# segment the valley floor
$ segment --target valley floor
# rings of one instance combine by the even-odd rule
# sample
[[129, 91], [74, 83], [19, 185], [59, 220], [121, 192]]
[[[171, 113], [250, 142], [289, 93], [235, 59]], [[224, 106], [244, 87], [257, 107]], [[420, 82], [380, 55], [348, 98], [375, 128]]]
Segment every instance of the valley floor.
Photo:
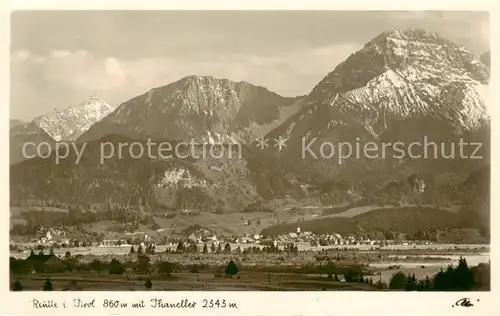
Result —
[[[31, 276], [16, 278], [23, 286], [25, 291], [40, 291], [43, 287], [47, 277], [50, 277], [55, 291], [73, 290], [82, 291], [146, 291], [145, 282], [148, 277], [152, 282], [151, 290], [164, 291], [274, 291], [318, 291], [323, 289], [330, 290], [353, 290], [364, 291], [377, 290], [374, 286], [367, 284], [349, 283], [328, 280], [325, 274], [321, 278], [308, 275], [277, 273], [272, 273], [270, 277], [267, 273], [250, 272], [242, 273], [238, 277], [215, 277], [213, 273], [191, 273], [187, 272], [175, 273], [174, 279], [165, 279], [159, 276], [134, 275], [120, 276], [98, 275], [93, 272], [88, 273], [52, 274]], [[72, 281], [77, 281], [76, 285], [71, 285]]]
[[[330, 249], [303, 252], [293, 255], [281, 253], [273, 254], [172, 254], [158, 253], [149, 256], [151, 264], [162, 261], [166, 261], [182, 265], [181, 269], [173, 272], [170, 277], [156, 273], [146, 274], [127, 269], [123, 275], [109, 275], [106, 269], [100, 272], [88, 271], [53, 273], [38, 273], [19, 275], [11, 275], [11, 282], [19, 281], [25, 291], [41, 291], [49, 277], [55, 291], [73, 290], [86, 291], [146, 291], [145, 281], [149, 278], [152, 283], [151, 290], [166, 291], [301, 291], [340, 290], [374, 291], [380, 290], [375, 283], [380, 281], [387, 284], [396, 272], [402, 272], [406, 275], [414, 274], [420, 281], [428, 277], [432, 279], [441, 269], [445, 270], [450, 265], [456, 265], [460, 257], [465, 258], [470, 268], [490, 261], [489, 248], [485, 245], [464, 245], [459, 249], [435, 245], [435, 248], [419, 249], [387, 249], [383, 251], [373, 251], [357, 249]], [[329, 276], [325, 267], [328, 263], [322, 256], [329, 258], [334, 264], [339, 266], [364, 265], [369, 272], [364, 276], [373, 283], [349, 283], [344, 281], [344, 276], [340, 272], [335, 279]], [[79, 262], [90, 264], [94, 260], [109, 262], [113, 257], [123, 263], [137, 261], [137, 255], [93, 253], [79, 256]], [[231, 277], [224, 276], [224, 265], [232, 259], [238, 264], [240, 270], [237, 276]], [[190, 271], [192, 265], [200, 265], [205, 266], [197, 271]], [[72, 249], [73, 256], [78, 252]], [[296, 269], [305, 268], [300, 271]]]

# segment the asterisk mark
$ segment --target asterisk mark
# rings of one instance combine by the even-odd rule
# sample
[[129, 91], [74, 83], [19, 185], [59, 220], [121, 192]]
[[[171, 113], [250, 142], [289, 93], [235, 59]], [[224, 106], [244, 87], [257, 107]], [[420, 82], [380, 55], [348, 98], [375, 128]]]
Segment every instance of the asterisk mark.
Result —
[[282, 149], [282, 148], [286, 147], [286, 143], [287, 139], [286, 139], [281, 136], [280, 135], [278, 139], [274, 139], [275, 143], [274, 147], [278, 147], [278, 151], [281, 151]]
[[257, 142], [256, 146], [260, 148], [262, 150], [263, 150], [268, 147], [269, 147], [268, 141], [269, 140], [263, 137], [261, 137], [256, 140]]

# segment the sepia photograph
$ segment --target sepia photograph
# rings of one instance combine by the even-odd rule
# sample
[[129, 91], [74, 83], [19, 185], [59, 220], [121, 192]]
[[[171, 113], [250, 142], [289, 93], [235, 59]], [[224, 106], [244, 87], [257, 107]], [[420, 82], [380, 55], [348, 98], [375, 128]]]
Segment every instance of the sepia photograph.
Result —
[[490, 49], [490, 14], [486, 11], [219, 11], [118, 11], [19, 11], [10, 14], [9, 181], [9, 284], [11, 292], [42, 291], [353, 291], [490, 292], [490, 284]]

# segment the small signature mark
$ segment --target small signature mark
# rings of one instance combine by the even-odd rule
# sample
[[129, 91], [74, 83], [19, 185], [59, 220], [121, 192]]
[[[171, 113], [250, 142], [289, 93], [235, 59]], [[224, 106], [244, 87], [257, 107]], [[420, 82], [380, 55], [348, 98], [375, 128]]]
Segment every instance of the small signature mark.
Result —
[[[462, 298], [458, 300], [457, 300], [454, 305], [451, 306], [453, 307], [471, 307], [475, 305], [472, 303], [470, 298]], [[477, 299], [476, 302], [478, 302], [481, 300]]]

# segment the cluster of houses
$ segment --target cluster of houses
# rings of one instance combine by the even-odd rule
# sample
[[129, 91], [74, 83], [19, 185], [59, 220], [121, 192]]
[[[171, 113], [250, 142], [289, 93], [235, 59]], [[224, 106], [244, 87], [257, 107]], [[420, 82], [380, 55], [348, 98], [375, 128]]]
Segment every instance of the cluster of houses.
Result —
[[272, 237], [267, 237], [260, 234], [249, 234], [242, 236], [218, 236], [203, 228], [192, 231], [189, 235], [176, 235], [157, 237], [153, 237], [145, 233], [128, 234], [120, 239], [110, 239], [91, 242], [65, 239], [60, 235], [56, 242], [53, 237], [53, 231], [49, 229], [38, 239], [32, 241], [32, 244], [37, 244], [46, 247], [58, 246], [67, 247], [87, 247], [91, 246], [110, 247], [129, 247], [133, 245], [140, 245], [144, 247], [150, 245], [161, 245], [174, 246], [181, 242], [187, 244], [212, 244], [216, 245], [228, 243], [235, 244], [242, 244], [268, 246], [286, 246], [309, 245], [313, 247], [318, 246], [355, 245], [382, 246], [392, 244], [404, 244], [404, 242], [400, 242], [384, 240], [371, 240], [363, 236], [347, 235], [343, 235], [336, 233], [331, 233], [318, 235], [308, 231], [302, 232], [300, 227], [297, 227], [296, 231]]

